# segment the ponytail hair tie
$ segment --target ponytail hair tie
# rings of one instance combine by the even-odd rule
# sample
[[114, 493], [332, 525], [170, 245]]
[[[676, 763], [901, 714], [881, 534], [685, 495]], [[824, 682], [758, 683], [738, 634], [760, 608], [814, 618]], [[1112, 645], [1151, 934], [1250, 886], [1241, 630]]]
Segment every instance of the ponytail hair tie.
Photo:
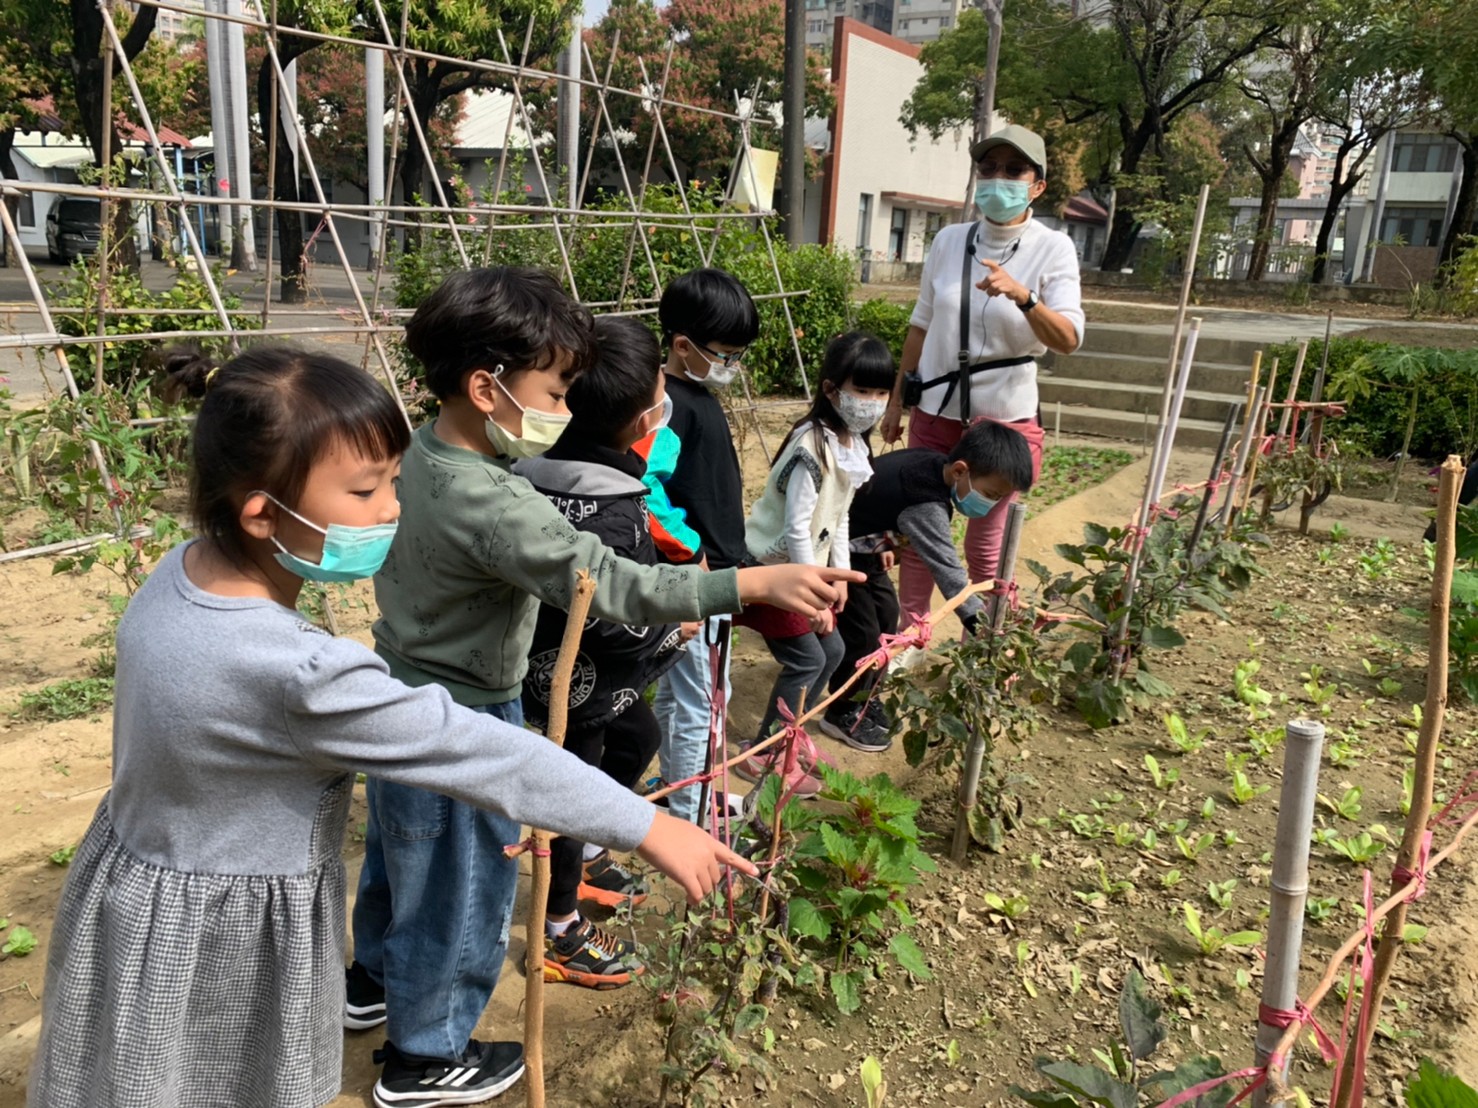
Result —
[[213, 385], [216, 378], [220, 371], [221, 366], [216, 366], [209, 370], [204, 379], [205, 387], [209, 388]]

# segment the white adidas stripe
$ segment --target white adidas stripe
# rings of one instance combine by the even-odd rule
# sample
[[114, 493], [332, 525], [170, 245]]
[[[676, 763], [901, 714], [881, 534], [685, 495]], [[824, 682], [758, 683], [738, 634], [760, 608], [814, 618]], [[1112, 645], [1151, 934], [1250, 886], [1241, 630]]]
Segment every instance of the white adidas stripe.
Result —
[[450, 1070], [440, 1078], [431, 1083], [437, 1086], [449, 1086], [458, 1087], [463, 1084], [475, 1074], [477, 1070], [464, 1067], [457, 1067]]

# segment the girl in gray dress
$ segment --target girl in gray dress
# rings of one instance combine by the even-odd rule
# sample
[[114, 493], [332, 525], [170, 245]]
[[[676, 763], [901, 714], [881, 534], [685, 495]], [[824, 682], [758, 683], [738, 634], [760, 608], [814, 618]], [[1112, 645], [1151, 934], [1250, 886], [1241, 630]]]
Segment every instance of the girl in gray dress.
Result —
[[[73, 861], [50, 942], [41, 1040], [30, 1078], [30, 1104], [61, 1108], [293, 1108], [326, 1103], [339, 1091], [342, 1039], [345, 877], [340, 853], [354, 772], [433, 790], [575, 838], [637, 852], [698, 899], [713, 889], [723, 865], [754, 869], [696, 826], [669, 817], [541, 737], [456, 705], [437, 684], [413, 689], [395, 681], [373, 651], [310, 626], [294, 609], [303, 580], [348, 581], [371, 576], [384, 558], [399, 511], [393, 482], [409, 433], [393, 398], [363, 372], [332, 357], [262, 346], [219, 368], [182, 355], [168, 367], [184, 390], [203, 397], [194, 432], [190, 499], [199, 537], [169, 553], [130, 603], [118, 630], [113, 783]], [[496, 1096], [523, 1072], [518, 1046], [475, 1042], [446, 1078], [470, 1104]]]

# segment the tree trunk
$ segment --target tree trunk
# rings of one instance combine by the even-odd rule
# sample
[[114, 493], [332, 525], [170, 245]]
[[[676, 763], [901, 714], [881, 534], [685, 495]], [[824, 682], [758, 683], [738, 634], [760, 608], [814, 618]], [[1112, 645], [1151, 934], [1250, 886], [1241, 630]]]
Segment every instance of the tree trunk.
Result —
[[[290, 202], [300, 200], [293, 153], [298, 137], [283, 124], [279, 93], [277, 113], [273, 112], [273, 90], [275, 72], [270, 54], [264, 56], [258, 72], [257, 91], [259, 120], [272, 120], [278, 136], [273, 178], [273, 193], [276, 200]], [[278, 302], [289, 304], [306, 302], [306, 293], [303, 212], [282, 210], [276, 213], [280, 282]], [[284, 68], [312, 48], [314, 42], [285, 35], [277, 45], [278, 56]]]
[[1455, 260], [1462, 251], [1462, 239], [1471, 233], [1478, 214], [1478, 139], [1468, 133], [1453, 136], [1458, 139], [1463, 165], [1463, 175], [1454, 206], [1453, 213], [1442, 247], [1437, 278], [1438, 286], [1445, 286], [1450, 274], [1442, 268]]
[[1271, 255], [1272, 237], [1275, 228], [1278, 202], [1301, 122], [1295, 113], [1291, 113], [1272, 133], [1266, 163], [1260, 164], [1253, 158], [1252, 163], [1262, 182], [1256, 232], [1248, 264], [1247, 281], [1261, 281], [1266, 274]]
[[1355, 145], [1347, 142], [1340, 145], [1336, 152], [1330, 185], [1330, 191], [1317, 233], [1314, 256], [1308, 279], [1310, 285], [1323, 285], [1328, 269], [1328, 255], [1344, 201], [1364, 176], [1358, 166], [1364, 162], [1364, 153], [1347, 174], [1348, 157]]
[[[10, 127], [0, 129], [0, 177], [18, 181], [18, 173], [15, 166], [12, 154], [16, 128]], [[0, 255], [0, 266], [15, 267], [20, 265], [19, 253], [24, 247], [7, 234], [4, 239], [4, 248]], [[7, 195], [4, 201], [13, 225], [19, 228], [19, 211], [20, 197], [16, 195]]]
[[[1117, 197], [1100, 266], [1101, 271], [1117, 272], [1128, 264], [1141, 227], [1141, 221], [1134, 212], [1136, 196], [1132, 190], [1118, 186]], [[1154, 138], [1154, 129], [1147, 118], [1126, 138], [1125, 147], [1120, 160], [1119, 176], [1131, 176], [1138, 173], [1140, 163]]]
[[[437, 202], [429, 174], [435, 171], [435, 167], [428, 164], [420, 141], [408, 116], [402, 127], [402, 158], [399, 169], [402, 204], [409, 206], [417, 203], [432, 204]], [[439, 102], [442, 75], [432, 72], [430, 64], [417, 62], [407, 73], [407, 82], [410, 86], [411, 98], [404, 111], [415, 112], [424, 129], [429, 129], [430, 120]], [[422, 228], [416, 225], [423, 222], [418, 212], [407, 212], [405, 218], [409, 225], [404, 230], [403, 246], [407, 253], [418, 250], [421, 244]]]

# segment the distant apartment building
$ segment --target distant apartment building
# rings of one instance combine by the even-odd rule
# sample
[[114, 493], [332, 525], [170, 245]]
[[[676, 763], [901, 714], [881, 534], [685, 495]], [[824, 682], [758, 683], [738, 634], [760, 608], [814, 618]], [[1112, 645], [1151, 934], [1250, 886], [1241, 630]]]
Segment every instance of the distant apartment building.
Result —
[[895, 5], [892, 34], [910, 44], [919, 45], [935, 40], [944, 32], [955, 27], [964, 6], [959, 0], [895, 0]]
[[[158, 8], [154, 35], [165, 41], [174, 41], [200, 33], [203, 22], [204, 0], [170, 0], [174, 7], [193, 9], [189, 12], [176, 11], [169, 8]], [[130, 3], [128, 6], [136, 11], [140, 5]]]
[[892, 34], [895, 0], [806, 0], [806, 46], [829, 55], [833, 46], [835, 18], [840, 17], [848, 18], [888, 34]]

